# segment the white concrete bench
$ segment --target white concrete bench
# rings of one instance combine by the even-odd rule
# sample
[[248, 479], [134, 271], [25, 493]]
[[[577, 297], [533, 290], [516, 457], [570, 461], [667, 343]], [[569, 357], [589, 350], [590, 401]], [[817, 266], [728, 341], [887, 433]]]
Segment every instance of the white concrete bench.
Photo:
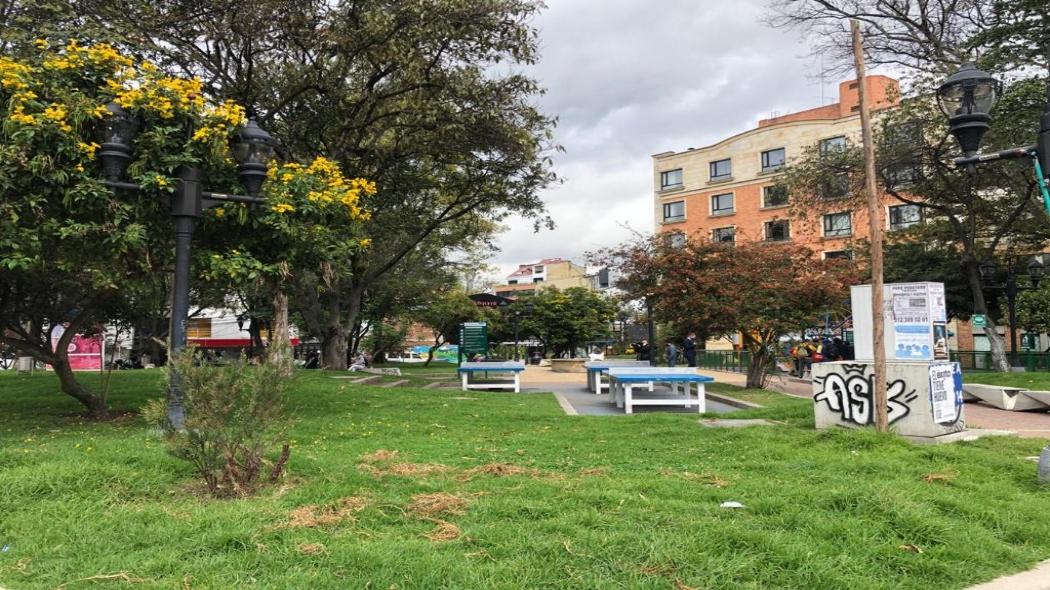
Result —
[[[515, 392], [520, 392], [520, 374], [525, 368], [525, 364], [521, 362], [507, 361], [509, 362], [470, 362], [462, 363], [457, 370], [461, 378], [462, 391], [473, 389], [511, 389]], [[512, 380], [491, 381], [487, 378], [491, 372], [500, 375], [511, 374]], [[472, 379], [478, 373], [483, 373], [486, 381], [473, 381]]]
[[[697, 374], [694, 368], [686, 367], [613, 367], [608, 370], [611, 396], [618, 408], [624, 408], [626, 414], [632, 414], [634, 405], [672, 405], [690, 407], [697, 406], [699, 414], [706, 412], [705, 383], [714, 381], [713, 378]], [[635, 397], [634, 387], [645, 385], [651, 389], [654, 383], [667, 383], [671, 388], [673, 397]], [[696, 385], [696, 398], [692, 394], [692, 384]]]

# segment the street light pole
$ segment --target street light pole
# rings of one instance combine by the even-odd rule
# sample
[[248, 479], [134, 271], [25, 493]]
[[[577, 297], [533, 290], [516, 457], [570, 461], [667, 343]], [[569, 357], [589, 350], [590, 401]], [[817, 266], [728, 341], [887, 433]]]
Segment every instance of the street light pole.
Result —
[[647, 295], [645, 300], [648, 325], [649, 356], [650, 366], [656, 366], [656, 358], [655, 329], [652, 312], [652, 307], [651, 296]]
[[[258, 197], [269, 161], [273, 158], [276, 150], [276, 141], [257, 125], [252, 118], [231, 141], [231, 150], [238, 165], [239, 176], [249, 196], [204, 192], [201, 185], [201, 170], [193, 166], [181, 166], [177, 171], [179, 182], [171, 201], [171, 211], [175, 233], [175, 257], [169, 337], [169, 359], [185, 348], [187, 343], [186, 334], [189, 310], [190, 277], [193, 233], [204, 209], [222, 202], [234, 202], [254, 205], [265, 203], [265, 199]], [[122, 190], [139, 192], [144, 189], [138, 184], [120, 181], [131, 159], [133, 141], [139, 130], [139, 122], [114, 102], [105, 107], [111, 113], [103, 130], [103, 144], [99, 153], [106, 185], [113, 191]], [[167, 405], [167, 418], [171, 429], [180, 430], [186, 425], [180, 375], [172, 369], [170, 378]]]
[[1012, 264], [1008, 270], [1007, 281], [1005, 287], [1005, 292], [1007, 297], [1008, 311], [1008, 317], [1010, 336], [1010, 359], [1012, 368], [1018, 366], [1017, 346], [1016, 315], [1016, 301], [1018, 290], [1015, 273]]

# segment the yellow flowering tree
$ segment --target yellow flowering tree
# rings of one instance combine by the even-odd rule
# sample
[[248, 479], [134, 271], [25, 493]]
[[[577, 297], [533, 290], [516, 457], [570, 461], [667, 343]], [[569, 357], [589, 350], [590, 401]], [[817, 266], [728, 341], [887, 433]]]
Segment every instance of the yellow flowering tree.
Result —
[[[333, 277], [350, 271], [348, 263], [352, 256], [368, 249], [372, 244], [362, 228], [371, 215], [362, 206], [362, 198], [376, 193], [376, 184], [361, 178], [347, 178], [336, 163], [321, 156], [306, 165], [293, 162], [272, 165], [268, 171], [264, 192], [267, 203], [262, 210], [248, 216], [239, 206], [231, 213], [226, 207], [214, 208], [203, 230], [230, 235], [232, 222], [242, 228], [232, 243], [237, 247], [222, 248], [222, 237], [210, 241], [219, 247], [198, 257], [205, 279], [226, 283], [229, 290], [253, 284], [264, 286], [271, 297], [272, 311], [271, 342], [288, 342], [288, 288], [300, 273], [317, 273]], [[303, 305], [316, 304], [316, 298], [302, 297], [299, 303]]]
[[[206, 100], [199, 81], [168, 77], [147, 62], [136, 62], [106, 44], [83, 45], [74, 40], [56, 48], [41, 40], [26, 58], [0, 57], [0, 324], [0, 341], [55, 368], [64, 392], [80, 401], [94, 417], [107, 416], [106, 396], [81, 386], [69, 367], [67, 348], [74, 333], [92, 331], [104, 322], [166, 305], [154, 295], [170, 264], [170, 226], [166, 195], [175, 188], [174, 170], [180, 165], [192, 162], [204, 167], [212, 177], [234, 178], [226, 137], [245, 117], [241, 107]], [[110, 112], [105, 106], [113, 100], [139, 119], [142, 129], [127, 173], [147, 189], [135, 194], [115, 193], [103, 185], [96, 157], [99, 132]], [[51, 334], [65, 324], [64, 334], [52, 342]]]

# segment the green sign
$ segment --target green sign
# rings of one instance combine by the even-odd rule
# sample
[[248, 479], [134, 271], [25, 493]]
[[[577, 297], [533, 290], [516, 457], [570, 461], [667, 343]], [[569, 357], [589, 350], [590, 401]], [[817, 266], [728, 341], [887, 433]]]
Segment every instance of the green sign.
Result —
[[981, 314], [974, 314], [971, 318], [972, 326], [976, 328], [983, 328], [987, 326], [987, 319], [985, 315]]
[[469, 359], [472, 355], [477, 354], [485, 355], [488, 351], [488, 343], [487, 324], [484, 322], [468, 322], [460, 325], [460, 337], [459, 350], [461, 360], [464, 356]]

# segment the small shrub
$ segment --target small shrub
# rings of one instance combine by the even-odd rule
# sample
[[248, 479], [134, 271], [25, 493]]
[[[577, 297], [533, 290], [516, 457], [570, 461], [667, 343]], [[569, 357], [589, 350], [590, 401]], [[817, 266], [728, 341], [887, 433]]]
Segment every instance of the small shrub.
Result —
[[[264, 480], [275, 481], [282, 475], [291, 450], [286, 435], [289, 424], [286, 405], [287, 378], [285, 368], [279, 363], [248, 364], [243, 358], [226, 366], [201, 366], [195, 362], [190, 350], [175, 357], [170, 365], [180, 378], [186, 417], [184, 430], [173, 430], [167, 421], [165, 400], [154, 400], [143, 410], [146, 419], [164, 429], [169, 452], [174, 456], [189, 462], [206, 485], [209, 493], [217, 497], [239, 496], [252, 493]], [[272, 462], [265, 459], [268, 453], [273, 457]]]

